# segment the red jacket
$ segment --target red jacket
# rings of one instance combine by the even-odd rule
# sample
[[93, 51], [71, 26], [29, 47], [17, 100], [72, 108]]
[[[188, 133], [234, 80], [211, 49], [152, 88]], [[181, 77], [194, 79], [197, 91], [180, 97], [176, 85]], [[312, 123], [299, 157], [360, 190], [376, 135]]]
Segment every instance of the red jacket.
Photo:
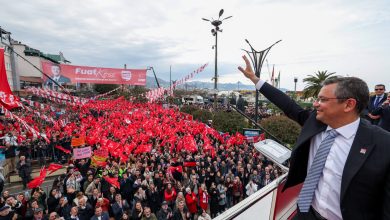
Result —
[[192, 214], [197, 213], [197, 198], [195, 194], [195, 193], [192, 192], [191, 194], [186, 194], [185, 198], [186, 200], [186, 204], [190, 213]]
[[175, 189], [172, 187], [172, 190], [169, 194], [167, 190], [168, 189], [165, 189], [164, 194], [165, 201], [170, 202], [175, 200], [177, 194]]

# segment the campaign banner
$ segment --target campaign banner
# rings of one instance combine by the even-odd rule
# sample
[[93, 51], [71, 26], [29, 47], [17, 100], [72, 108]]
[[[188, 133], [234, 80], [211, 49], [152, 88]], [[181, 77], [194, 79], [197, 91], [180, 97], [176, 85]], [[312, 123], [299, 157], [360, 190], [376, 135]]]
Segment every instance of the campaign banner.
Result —
[[[43, 72], [55, 80], [58, 84], [62, 85], [74, 83], [83, 83], [106, 84], [118, 84], [137, 85], [146, 86], [146, 69], [126, 69], [108, 68], [96, 67], [82, 66], [78, 66], [63, 64], [57, 64], [49, 62], [42, 62], [42, 68]], [[44, 85], [48, 87], [56, 86], [52, 81], [45, 76], [43, 76]]]
[[76, 159], [90, 158], [92, 154], [92, 152], [91, 147], [85, 147], [83, 148], [74, 148], [73, 151], [73, 158]]

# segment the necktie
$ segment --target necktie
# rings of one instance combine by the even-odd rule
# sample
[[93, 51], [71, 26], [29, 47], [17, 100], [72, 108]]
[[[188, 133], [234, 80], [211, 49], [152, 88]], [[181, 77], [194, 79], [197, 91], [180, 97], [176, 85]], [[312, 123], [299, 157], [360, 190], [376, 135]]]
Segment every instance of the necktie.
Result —
[[328, 155], [331, 147], [333, 144], [335, 139], [338, 134], [337, 130], [329, 130], [328, 134], [324, 140], [320, 144], [306, 178], [304, 182], [303, 186], [298, 198], [298, 204], [300, 212], [308, 212], [314, 196], [315, 189], [316, 189], [326, 161]]
[[376, 98], [374, 102], [374, 107], [377, 107], [379, 102], [380, 98], [379, 96], [376, 96]]

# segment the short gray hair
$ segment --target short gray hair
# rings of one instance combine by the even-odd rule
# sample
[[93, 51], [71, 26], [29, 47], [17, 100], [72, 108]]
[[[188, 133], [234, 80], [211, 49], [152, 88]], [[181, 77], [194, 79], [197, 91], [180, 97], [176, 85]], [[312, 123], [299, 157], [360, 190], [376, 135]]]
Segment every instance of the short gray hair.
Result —
[[325, 80], [323, 83], [323, 85], [337, 84], [335, 95], [337, 98], [344, 99], [352, 98], [356, 100], [357, 101], [356, 108], [356, 112], [359, 114], [365, 109], [368, 104], [369, 98], [369, 90], [367, 84], [362, 79], [355, 77], [336, 77]]

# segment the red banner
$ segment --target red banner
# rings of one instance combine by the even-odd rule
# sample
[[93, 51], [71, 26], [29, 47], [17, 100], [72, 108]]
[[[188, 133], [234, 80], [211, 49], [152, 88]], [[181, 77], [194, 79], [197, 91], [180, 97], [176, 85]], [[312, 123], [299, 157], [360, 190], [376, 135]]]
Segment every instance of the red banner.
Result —
[[[125, 69], [105, 68], [95, 67], [81, 66], [77, 66], [62, 64], [59, 65], [48, 62], [42, 62], [42, 68], [43, 72], [50, 76], [55, 80], [61, 85], [73, 83], [84, 83], [107, 84], [120, 84], [137, 85], [146, 86], [146, 69]], [[45, 76], [43, 76], [44, 84], [49, 87], [53, 86], [53, 82]]]

